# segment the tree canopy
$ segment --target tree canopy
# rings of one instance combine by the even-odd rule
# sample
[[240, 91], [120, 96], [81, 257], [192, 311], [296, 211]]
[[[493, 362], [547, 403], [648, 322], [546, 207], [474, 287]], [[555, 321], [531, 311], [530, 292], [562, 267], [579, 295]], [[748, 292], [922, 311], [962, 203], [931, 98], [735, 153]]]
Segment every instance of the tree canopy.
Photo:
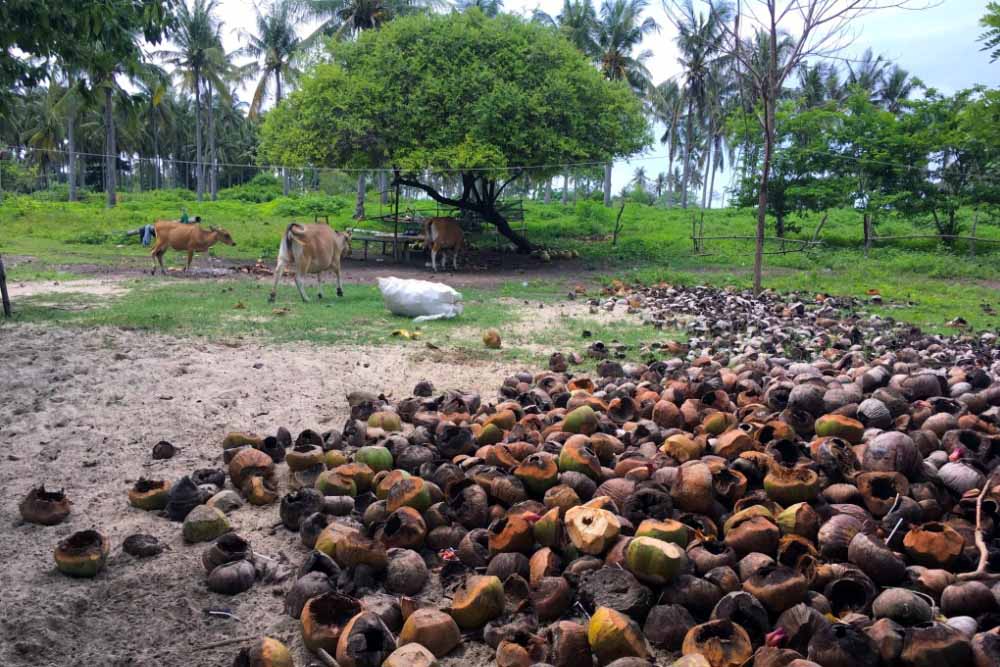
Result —
[[[507, 14], [490, 18], [477, 11], [444, 15], [421, 15], [398, 18], [377, 31], [369, 31], [354, 42], [332, 45], [331, 61], [317, 65], [300, 81], [300, 88], [265, 118], [260, 155], [276, 164], [368, 168], [391, 164], [407, 172], [408, 185], [421, 188], [440, 201], [478, 212], [507, 235], [509, 229], [494, 207], [506, 181], [518, 176], [522, 167], [546, 168], [575, 161], [603, 161], [635, 153], [650, 141], [649, 127], [640, 102], [623, 82], [607, 81], [568, 40], [554, 31]], [[428, 169], [435, 171], [462, 170], [463, 196], [448, 201], [414, 175]], [[511, 238], [523, 249], [530, 247], [521, 239]]]
[[46, 76], [46, 69], [38, 58], [57, 57], [70, 66], [84, 68], [89, 66], [94, 42], [101, 42], [101, 51], [108, 52], [118, 60], [136, 60], [142, 54], [134, 36], [138, 32], [149, 42], [158, 43], [173, 19], [172, 11], [177, 0], [5, 0], [0, 7], [0, 91], [16, 82], [32, 83]]

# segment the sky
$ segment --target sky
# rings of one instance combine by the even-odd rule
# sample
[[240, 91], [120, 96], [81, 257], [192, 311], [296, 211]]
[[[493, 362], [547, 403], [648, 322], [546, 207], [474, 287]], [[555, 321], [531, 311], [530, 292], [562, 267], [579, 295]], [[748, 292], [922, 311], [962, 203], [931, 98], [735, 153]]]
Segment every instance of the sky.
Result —
[[[841, 53], [846, 58], [857, 58], [867, 47], [922, 79], [927, 86], [949, 93], [977, 84], [1000, 86], [1000, 62], [990, 65], [988, 54], [979, 50], [980, 45], [976, 40], [982, 31], [978, 22], [985, 12], [988, 0], [927, 0], [938, 5], [922, 11], [887, 9], [859, 20], [852, 44]], [[675, 32], [659, 0], [651, 0], [649, 13], [661, 26], [660, 32], [646, 38], [643, 48], [654, 52], [647, 65], [656, 83], [678, 75], [677, 51], [674, 42]], [[255, 15], [253, 3], [248, 0], [220, 0], [219, 16], [223, 24], [223, 42], [228, 52], [241, 46], [240, 32], [253, 31]], [[666, 169], [665, 150], [657, 143], [636, 159], [616, 162], [613, 177], [613, 188], [617, 192], [630, 180], [636, 166], [643, 165], [651, 176]], [[505, 0], [505, 10], [528, 15], [537, 7], [552, 15], [558, 14], [563, 0]], [[306, 23], [299, 29], [302, 35], [308, 34], [315, 25]], [[717, 190], [730, 179], [724, 173], [716, 182]], [[696, 7], [702, 2], [695, 0]]]

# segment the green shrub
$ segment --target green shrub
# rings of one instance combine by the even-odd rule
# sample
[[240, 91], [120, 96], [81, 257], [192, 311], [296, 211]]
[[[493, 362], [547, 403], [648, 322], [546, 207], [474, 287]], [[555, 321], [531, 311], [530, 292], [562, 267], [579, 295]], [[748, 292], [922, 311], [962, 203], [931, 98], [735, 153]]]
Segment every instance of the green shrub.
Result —
[[282, 196], [282, 186], [276, 177], [268, 173], [259, 173], [246, 183], [228, 188], [223, 189], [218, 192], [218, 198], [224, 200], [236, 200], [248, 203], [261, 203], [270, 202]]
[[294, 216], [311, 218], [315, 216], [332, 216], [336, 215], [346, 208], [347, 204], [342, 198], [331, 196], [311, 194], [299, 197], [282, 197], [274, 201], [273, 214], [279, 216], [290, 217]]

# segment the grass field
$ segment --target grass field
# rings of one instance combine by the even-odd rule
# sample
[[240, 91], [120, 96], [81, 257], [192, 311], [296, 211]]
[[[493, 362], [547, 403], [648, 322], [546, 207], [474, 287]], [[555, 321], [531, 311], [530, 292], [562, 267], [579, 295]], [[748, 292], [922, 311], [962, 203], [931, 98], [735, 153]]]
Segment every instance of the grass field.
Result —
[[[0, 207], [0, 253], [35, 256], [36, 261], [10, 270], [13, 280], [68, 280], [74, 264], [128, 264], [148, 266], [148, 250], [120, 233], [159, 218], [177, 218], [182, 205], [208, 223], [226, 227], [238, 242], [237, 248], [217, 246], [212, 253], [230, 259], [272, 259], [282, 230], [290, 220], [311, 221], [310, 212], [328, 206], [338, 210], [330, 219], [338, 229], [352, 225], [348, 198], [325, 197], [279, 198], [260, 204], [232, 200], [196, 203], [186, 191], [163, 191], [124, 195], [117, 209], [105, 210], [98, 195], [80, 203], [46, 201], [40, 196], [6, 196]], [[860, 214], [847, 210], [832, 210], [820, 238], [826, 244], [812, 254], [767, 255], [765, 286], [778, 289], [860, 296], [877, 289], [886, 304], [880, 311], [936, 331], [955, 332], [944, 324], [956, 317], [964, 317], [975, 330], [1000, 328], [1000, 261], [1000, 245], [982, 245], [972, 258], [965, 243], [949, 248], [931, 239], [875, 246], [867, 260], [862, 253]], [[624, 227], [617, 247], [610, 244], [615, 212], [589, 200], [569, 205], [526, 203], [527, 234], [533, 242], [550, 248], [578, 250], [580, 266], [595, 269], [603, 278], [748, 286], [752, 264], [750, 241], [707, 241], [708, 256], [693, 256], [690, 237], [694, 212], [629, 204], [623, 215]], [[136, 305], [106, 312], [107, 323], [171, 330], [183, 329], [191, 304], [182, 304], [173, 315], [169, 303], [162, 312], [145, 312]], [[753, 233], [753, 215], [745, 209], [707, 210], [704, 215], [705, 235], [748, 235]], [[929, 233], [929, 229], [889, 217], [879, 225], [879, 234]], [[1000, 227], [985, 214], [979, 218], [978, 236], [1000, 240]], [[373, 310], [381, 308], [376, 298], [356, 303], [353, 316], [370, 323]], [[797, 221], [802, 229], [792, 237], [809, 238], [820, 216], [809, 216]], [[534, 288], [542, 298], [556, 298], [566, 286], [552, 282]], [[316, 328], [315, 339], [332, 343], [340, 334]], [[212, 325], [240, 330], [239, 317]], [[207, 284], [191, 300], [208, 303], [201, 291], [215, 289]], [[250, 294], [226, 294], [232, 305]], [[484, 311], [482, 321], [469, 320], [487, 327], [491, 316]], [[33, 319], [42, 315], [28, 308], [22, 314]], [[477, 295], [472, 298], [488, 303], [489, 295]], [[377, 204], [369, 201], [369, 213], [377, 213]], [[477, 317], [475, 307], [469, 307], [469, 318]], [[144, 285], [133, 299], [143, 299]], [[364, 325], [354, 335], [366, 337]], [[971, 224], [972, 211], [966, 213], [966, 224]]]

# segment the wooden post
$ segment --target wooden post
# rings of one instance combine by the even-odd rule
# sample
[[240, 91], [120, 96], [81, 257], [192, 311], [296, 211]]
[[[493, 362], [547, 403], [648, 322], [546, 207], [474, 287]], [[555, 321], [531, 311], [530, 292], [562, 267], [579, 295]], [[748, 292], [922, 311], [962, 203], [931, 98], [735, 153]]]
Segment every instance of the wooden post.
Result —
[[979, 213], [979, 209], [977, 205], [974, 215], [974, 219], [972, 227], [971, 236], [969, 243], [969, 253], [971, 257], [976, 257], [976, 235]]
[[399, 262], [399, 246], [398, 241], [399, 219], [399, 210], [400, 188], [399, 182], [397, 180], [395, 190], [394, 219], [394, 248], [393, 253], [395, 262]]
[[5, 268], [1, 256], [0, 259], [0, 299], [2, 299], [2, 306], [4, 317], [9, 319], [12, 315], [11, 306], [7, 289]]
[[866, 259], [869, 255], [869, 250], [871, 242], [870, 223], [870, 219], [868, 214], [866, 213], [863, 218], [864, 230], [864, 253]]

